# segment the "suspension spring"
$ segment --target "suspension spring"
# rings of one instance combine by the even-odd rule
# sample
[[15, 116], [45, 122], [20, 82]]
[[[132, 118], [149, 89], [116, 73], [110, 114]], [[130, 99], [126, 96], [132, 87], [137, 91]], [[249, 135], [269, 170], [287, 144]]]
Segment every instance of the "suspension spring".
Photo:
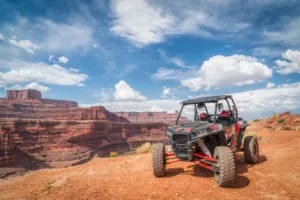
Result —
[[211, 157], [212, 156], [210, 151], [206, 145], [204, 143], [202, 139], [201, 139], [197, 142], [201, 149], [207, 156]]

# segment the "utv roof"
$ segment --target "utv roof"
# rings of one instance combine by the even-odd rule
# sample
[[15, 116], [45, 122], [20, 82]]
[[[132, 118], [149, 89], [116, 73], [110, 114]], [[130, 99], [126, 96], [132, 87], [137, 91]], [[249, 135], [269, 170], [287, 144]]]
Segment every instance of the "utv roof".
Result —
[[233, 96], [231, 95], [220, 95], [218, 96], [212, 96], [202, 97], [194, 99], [190, 99], [182, 102], [181, 103], [185, 105], [192, 104], [203, 103], [216, 102], [223, 99], [230, 98]]

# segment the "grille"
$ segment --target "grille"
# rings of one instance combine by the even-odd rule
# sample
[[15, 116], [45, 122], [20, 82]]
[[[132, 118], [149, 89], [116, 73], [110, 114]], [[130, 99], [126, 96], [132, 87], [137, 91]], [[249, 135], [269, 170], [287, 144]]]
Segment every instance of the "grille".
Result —
[[186, 144], [188, 141], [187, 135], [185, 134], [174, 134], [173, 136], [173, 140], [175, 143], [176, 144]]

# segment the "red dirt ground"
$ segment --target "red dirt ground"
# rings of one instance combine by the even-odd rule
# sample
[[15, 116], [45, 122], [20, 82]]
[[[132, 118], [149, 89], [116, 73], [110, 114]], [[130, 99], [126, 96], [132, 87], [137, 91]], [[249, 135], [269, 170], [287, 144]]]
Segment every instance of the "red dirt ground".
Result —
[[103, 199], [212, 199], [220, 199], [224, 200], [243, 199], [300, 199], [300, 131], [273, 131], [267, 130], [260, 133], [262, 138], [260, 142], [260, 163], [256, 165], [249, 165], [244, 162], [242, 152], [236, 155], [237, 178], [230, 188], [221, 188], [216, 185], [211, 172], [205, 169], [195, 166], [191, 163], [180, 162], [171, 164], [167, 166], [167, 176], [163, 178], [155, 178], [152, 173], [151, 162], [151, 154], [134, 155], [114, 158], [96, 158], [85, 164], [77, 166], [60, 169], [46, 169], [30, 173], [23, 176], [13, 177], [0, 180], [0, 199]]

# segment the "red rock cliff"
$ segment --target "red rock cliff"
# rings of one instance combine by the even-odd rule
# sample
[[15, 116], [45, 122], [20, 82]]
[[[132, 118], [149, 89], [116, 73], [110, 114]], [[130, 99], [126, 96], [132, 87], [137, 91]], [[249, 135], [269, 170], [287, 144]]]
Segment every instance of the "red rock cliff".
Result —
[[44, 119], [66, 119], [89, 120], [100, 120], [120, 122], [129, 122], [126, 118], [120, 117], [108, 111], [103, 107], [82, 108], [78, 107], [78, 103], [74, 101], [61, 100], [51, 99], [44, 99], [39, 91], [29, 89], [31, 90], [8, 90], [6, 98], [0, 99], [0, 118], [21, 118]]
[[[178, 116], [178, 111], [174, 112], [176, 113], [158, 112], [114, 112], [119, 116], [121, 116], [126, 118], [132, 123], [151, 123], [160, 122], [165, 123], [170, 125], [175, 124], [176, 120]], [[181, 117], [180, 120], [181, 122], [185, 122], [189, 121], [189, 119], [185, 117]]]
[[[0, 119], [1, 128], [0, 131], [0, 167], [12, 167], [30, 169], [34, 169], [42, 167], [55, 167], [57, 163], [63, 163], [63, 166], [75, 161], [77, 162], [83, 159], [89, 159], [95, 154], [102, 156], [108, 155], [112, 151], [122, 152], [130, 150], [130, 148], [145, 142], [167, 142], [167, 138], [165, 134], [166, 125], [161, 123], [143, 124], [138, 124], [111, 122], [92, 120], [50, 120], [16, 119]], [[5, 168], [0, 168], [0, 175], [5, 172]]]
[[[175, 122], [177, 114], [169, 114], [165, 112], [129, 113], [111, 113], [102, 106], [87, 108], [79, 108], [77, 102], [60, 100], [47, 99], [43, 99], [40, 92], [36, 90], [29, 90], [13, 91], [11, 90], [7, 92], [7, 97], [0, 100], [0, 168], [0, 177], [7, 172], [5, 170], [8, 166], [11, 174], [11, 168], [20, 169], [34, 169], [44, 167], [56, 167], [58, 163], [63, 163], [58, 166], [66, 166], [72, 163], [90, 159], [95, 153], [102, 157], [112, 151], [122, 152], [130, 150], [133, 147], [145, 142], [168, 142], [165, 132], [168, 122]], [[129, 123], [130, 120], [136, 123]]]
[[9, 100], [41, 100], [41, 92], [37, 90], [31, 89], [27, 89], [29, 90], [7, 90], [7, 92], [6, 99]]

